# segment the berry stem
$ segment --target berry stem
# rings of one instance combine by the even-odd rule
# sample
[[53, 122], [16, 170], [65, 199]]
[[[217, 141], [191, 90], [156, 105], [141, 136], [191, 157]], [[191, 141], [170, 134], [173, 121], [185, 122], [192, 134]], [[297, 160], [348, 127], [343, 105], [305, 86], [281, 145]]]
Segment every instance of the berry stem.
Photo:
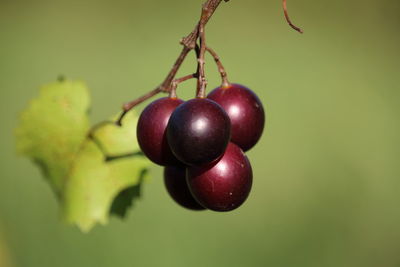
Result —
[[123, 119], [130, 110], [137, 105], [141, 103], [154, 96], [163, 91], [162, 87], [158, 87], [140, 97], [130, 102], [123, 105], [123, 110], [121, 114], [115, 124], [118, 126], [122, 126], [122, 121]]
[[[196, 72], [197, 76], [197, 84], [196, 95], [199, 95], [200, 88], [201, 88], [199, 76], [200, 76], [200, 64], [197, 64], [197, 68]], [[197, 44], [196, 44], [195, 48], [196, 58], [197, 63], [200, 56], [200, 46]]]
[[171, 88], [169, 93], [169, 97], [172, 98], [177, 98], [177, 95], [176, 91], [178, 84], [174, 81], [176, 80], [174, 80], [171, 85]]
[[[207, 82], [205, 75], [205, 54], [206, 50], [205, 31], [205, 25], [200, 23], [199, 27], [200, 49], [198, 58], [198, 62], [199, 78], [198, 76], [199, 83], [198, 81], [197, 96], [199, 98], [205, 98]], [[208, 10], [206, 7], [203, 7], [202, 14], [202, 19], [203, 21], [203, 17], [207, 16]]]
[[225, 69], [218, 55], [214, 50], [207, 46], [206, 49], [214, 59], [217, 65], [219, 73], [220, 73], [222, 81], [222, 87], [227, 87], [231, 84], [230, 83], [228, 80], [227, 74]]
[[177, 96], [176, 92], [177, 86], [181, 83], [193, 78], [195, 78], [197, 77], [197, 73], [192, 73], [194, 74], [190, 74], [177, 79], [173, 80], [171, 84], [171, 88], [169, 90], [169, 97], [174, 98], [178, 97]]
[[168, 92], [170, 86], [177, 73], [185, 59], [187, 55], [192, 49], [193, 48], [187, 47], [185, 44], [184, 47], [181, 53], [174, 64], [171, 70], [165, 79], [159, 87], [163, 92]]
[[173, 82], [177, 84], [178, 86], [181, 83], [194, 78], [197, 78], [197, 73], [192, 73], [194, 74], [190, 74], [174, 80]]

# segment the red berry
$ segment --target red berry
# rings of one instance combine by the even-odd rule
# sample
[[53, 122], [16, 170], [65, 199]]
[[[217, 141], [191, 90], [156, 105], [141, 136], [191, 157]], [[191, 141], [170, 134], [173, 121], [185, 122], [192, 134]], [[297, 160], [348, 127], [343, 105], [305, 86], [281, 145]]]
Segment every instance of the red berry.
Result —
[[184, 167], [172, 166], [168, 166], [164, 168], [164, 182], [167, 190], [170, 196], [180, 205], [188, 209], [195, 210], [204, 210], [205, 208], [200, 205], [193, 197], [190, 192], [186, 180], [186, 168]]
[[241, 149], [233, 143], [230, 142], [224, 154], [218, 162], [207, 165], [188, 167], [187, 172], [187, 180], [189, 188], [193, 196], [202, 206], [215, 211], [229, 211], [238, 208], [247, 198], [250, 192], [252, 184], [252, 169], [249, 161]]
[[208, 96], [208, 98], [218, 103], [227, 113], [231, 121], [231, 141], [241, 147], [243, 151], [247, 151], [253, 147], [257, 143], [261, 136], [264, 128], [265, 118], [264, 110], [261, 102], [254, 92], [244, 86], [237, 84], [232, 84], [227, 87], [219, 87], [213, 90]]
[[168, 142], [173, 153], [179, 160], [188, 165], [198, 165], [208, 163], [218, 159], [224, 153], [230, 138], [230, 129], [231, 129], [229, 117], [226, 113], [218, 104], [211, 100], [203, 98], [197, 98], [188, 101], [178, 107], [172, 114], [168, 124], [167, 132]]
[[180, 163], [178, 161], [171, 151], [167, 141], [166, 130], [172, 112], [185, 101], [175, 98], [165, 97], [167, 98], [161, 98], [149, 104], [143, 111], [140, 116], [137, 126], [137, 139], [140, 147], [144, 154], [153, 162], [160, 165], [170, 165]]

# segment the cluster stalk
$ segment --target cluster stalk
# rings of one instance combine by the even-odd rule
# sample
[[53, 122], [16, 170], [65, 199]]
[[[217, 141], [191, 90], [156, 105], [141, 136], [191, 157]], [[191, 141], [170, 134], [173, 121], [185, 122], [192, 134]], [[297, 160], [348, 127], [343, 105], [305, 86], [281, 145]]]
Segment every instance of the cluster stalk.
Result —
[[[224, 67], [221, 62], [220, 58], [214, 50], [207, 46], [206, 42], [205, 27], [222, 1], [228, 2], [230, 0], [207, 0], [203, 5], [200, 19], [192, 31], [179, 42], [183, 47], [183, 48], [168, 74], [161, 84], [152, 90], [134, 100], [123, 105], [121, 113], [115, 124], [122, 127], [122, 121], [128, 112], [136, 106], [145, 101], [160, 93], [167, 93], [172, 97], [176, 97], [176, 89], [179, 84], [190, 79], [195, 78], [197, 79], [197, 85], [196, 96], [203, 99], [206, 95], [206, 91], [207, 83], [205, 71], [205, 55], [207, 51], [214, 59], [217, 65], [222, 81], [222, 86], [226, 87], [230, 85], [227, 74]], [[180, 68], [187, 56], [192, 50], [195, 50], [197, 59], [197, 69], [196, 73], [190, 74], [177, 79], [176, 76]], [[303, 33], [303, 31], [292, 23], [288, 14], [286, 0], [282, 0], [284, 13], [286, 19], [289, 25], [298, 32]], [[90, 132], [89, 136], [93, 136], [93, 132], [105, 123], [110, 123], [109, 121], [107, 122], [102, 122], [94, 126]]]

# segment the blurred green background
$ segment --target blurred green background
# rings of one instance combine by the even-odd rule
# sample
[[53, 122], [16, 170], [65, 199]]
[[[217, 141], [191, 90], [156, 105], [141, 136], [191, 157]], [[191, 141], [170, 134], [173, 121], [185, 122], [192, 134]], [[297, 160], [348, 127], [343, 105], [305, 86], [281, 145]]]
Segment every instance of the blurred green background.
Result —
[[[31, 98], [37, 96], [39, 85], [54, 81], [60, 73], [71, 79], [84, 79], [91, 89], [93, 99], [91, 116], [94, 121], [99, 121], [117, 112], [121, 104], [155, 87], [165, 76], [180, 51], [179, 39], [192, 30], [198, 17], [202, 0], [137, 1], [115, 0], [80, 1], [76, 0], [0, 0], [0, 156], [0, 266], [66, 266], [231, 266], [302, 266], [306, 267], [371, 266], [387, 267], [400, 266], [400, 118], [400, 4], [399, 0], [331, 1], [288, 1], [289, 11], [294, 22], [305, 29], [305, 34], [301, 35], [290, 29], [284, 21], [280, 1], [232, 1], [222, 4], [207, 28], [209, 45], [219, 53], [233, 82], [243, 83], [256, 91], [265, 105], [268, 119], [265, 133], [258, 145], [248, 154], [254, 169], [254, 185], [252, 193], [243, 207], [231, 213], [191, 212], [178, 207], [165, 192], [160, 167], [154, 166], [151, 171], [152, 180], [144, 186], [142, 198], [124, 221], [114, 218], [107, 227], [98, 226], [90, 234], [82, 234], [77, 228], [62, 224], [56, 199], [37, 168], [28, 159], [16, 157], [13, 130], [17, 124], [17, 116]], [[208, 58], [209, 88], [219, 85], [219, 77], [212, 60]], [[179, 94], [186, 99], [194, 95], [194, 81], [179, 88]], [[180, 73], [187, 74], [194, 70], [194, 56], [190, 56]]]

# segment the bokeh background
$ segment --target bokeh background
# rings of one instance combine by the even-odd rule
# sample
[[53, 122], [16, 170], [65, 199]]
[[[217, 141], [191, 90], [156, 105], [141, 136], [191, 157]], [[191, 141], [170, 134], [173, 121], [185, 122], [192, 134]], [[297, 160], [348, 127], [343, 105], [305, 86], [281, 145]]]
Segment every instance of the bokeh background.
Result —
[[[294, 22], [304, 28], [305, 34], [301, 35], [291, 30], [284, 21], [280, 1], [251, 0], [223, 3], [208, 26], [208, 43], [220, 54], [232, 81], [247, 85], [259, 95], [266, 108], [268, 120], [264, 136], [257, 146], [248, 154], [254, 169], [254, 185], [252, 193], [243, 207], [231, 213], [191, 212], [178, 207], [166, 194], [162, 180], [162, 168], [154, 166], [151, 171], [152, 180], [143, 186], [143, 195], [125, 220], [113, 219], [107, 227], [98, 226], [90, 234], [83, 234], [75, 227], [62, 224], [56, 199], [37, 168], [27, 159], [18, 157], [15, 152], [13, 130], [17, 124], [17, 116], [31, 98], [37, 96], [39, 85], [54, 81], [60, 73], [71, 79], [84, 79], [91, 89], [93, 99], [91, 117], [94, 123], [118, 112], [121, 104], [155, 87], [164, 77], [180, 51], [179, 39], [191, 31], [198, 18], [202, 1], [170, 0], [166, 1], [90, 0], [0, 0], [0, 266], [59, 267], [82, 266], [210, 266], [337, 267], [341, 266], [386, 267], [400, 266], [400, 48], [400, 4], [399, 0], [331, 1], [289, 1], [289, 10]], [[219, 77], [212, 60], [208, 58], [209, 88], [219, 85]], [[189, 82], [179, 88], [179, 95], [186, 99], [194, 95], [195, 82]], [[180, 74], [194, 71], [194, 56], [188, 58]]]

